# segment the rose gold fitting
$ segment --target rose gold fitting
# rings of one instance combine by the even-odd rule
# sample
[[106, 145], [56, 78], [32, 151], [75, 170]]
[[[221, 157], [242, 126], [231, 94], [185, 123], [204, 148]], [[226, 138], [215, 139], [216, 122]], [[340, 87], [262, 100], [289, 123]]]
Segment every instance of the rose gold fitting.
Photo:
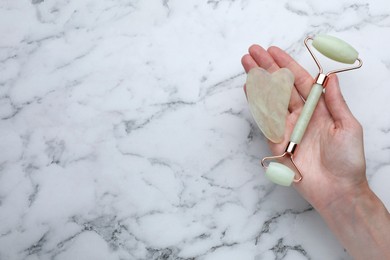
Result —
[[320, 73], [319, 73], [316, 78], [315, 80], [315, 84], [318, 84], [323, 86], [324, 88], [325, 86], [325, 85], [328, 79], [328, 76], [326, 74]]
[[357, 69], [361, 67], [363, 63], [361, 59], [357, 58], [358, 59], [354, 62], [358, 61], [358, 64], [355, 65], [350, 67], [333, 70], [326, 73], [323, 73], [323, 69], [319, 61], [309, 46], [308, 42], [309, 40], [313, 40], [313, 38], [309, 36], [304, 41], [304, 43], [310, 54], [314, 60], [319, 70], [318, 74], [316, 78], [315, 83], [321, 85], [325, 88], [328, 78], [331, 74], [334, 74], [351, 70]]
[[284, 157], [289, 158], [292, 164], [297, 171], [295, 176], [293, 182], [296, 183], [300, 182], [303, 178], [303, 176], [296, 164], [294, 160], [293, 155], [296, 149], [297, 145], [297, 144], [290, 141], [287, 146], [284, 153], [280, 155], [274, 156], [265, 157], [261, 160], [261, 164], [264, 169], [266, 170], [268, 167], [269, 163], [266, 163], [273, 161], [278, 160]]

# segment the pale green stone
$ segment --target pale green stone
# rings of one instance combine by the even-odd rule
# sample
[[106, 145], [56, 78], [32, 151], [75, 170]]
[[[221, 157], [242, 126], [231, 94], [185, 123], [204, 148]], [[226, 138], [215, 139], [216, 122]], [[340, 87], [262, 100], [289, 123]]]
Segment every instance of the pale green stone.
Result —
[[317, 35], [313, 40], [312, 45], [321, 53], [327, 57], [336, 61], [344, 63], [351, 64], [355, 63], [358, 57], [358, 53], [352, 46], [340, 39], [332, 36], [326, 35]]
[[314, 84], [306, 101], [301, 113], [295, 126], [292, 134], [290, 140], [292, 142], [298, 144], [300, 143], [306, 129], [314, 111], [319, 99], [321, 96], [323, 90], [323, 86], [318, 84]]
[[246, 89], [249, 107], [254, 119], [266, 138], [275, 143], [281, 143], [284, 139], [286, 118], [288, 111], [288, 106], [294, 81], [294, 76], [291, 71], [285, 68], [280, 69], [271, 74], [265, 70], [259, 67], [257, 67], [250, 70], [247, 76]]
[[277, 184], [284, 186], [290, 186], [292, 183], [295, 175], [293, 171], [289, 168], [281, 163], [271, 162], [268, 167], [265, 174], [268, 179]]

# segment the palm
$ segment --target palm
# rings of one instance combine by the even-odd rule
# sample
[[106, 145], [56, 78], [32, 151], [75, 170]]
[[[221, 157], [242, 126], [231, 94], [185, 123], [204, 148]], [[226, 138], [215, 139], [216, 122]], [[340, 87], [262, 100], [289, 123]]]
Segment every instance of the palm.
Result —
[[[294, 155], [294, 159], [305, 179], [294, 187], [315, 207], [321, 209], [348, 189], [364, 180], [364, 157], [361, 139], [361, 128], [356, 120], [347, 120], [343, 118], [335, 118], [329, 110], [330, 105], [338, 100], [333, 100], [330, 93], [325, 103], [325, 98], [321, 97], [301, 143]], [[271, 72], [283, 67], [290, 69], [295, 74], [295, 88], [293, 88], [286, 125], [285, 140], [280, 144], [269, 143], [270, 149], [275, 154], [283, 153], [304, 103], [301, 97], [306, 98], [313, 83], [313, 78], [287, 54], [278, 48], [273, 47], [266, 51], [259, 46], [253, 46], [249, 50], [250, 54], [243, 57], [242, 64], [247, 72], [254, 67], [259, 66]], [[336, 77], [329, 80], [328, 87], [332, 88], [337, 82]], [[346, 173], [351, 172], [357, 172], [356, 176], [351, 176]]]

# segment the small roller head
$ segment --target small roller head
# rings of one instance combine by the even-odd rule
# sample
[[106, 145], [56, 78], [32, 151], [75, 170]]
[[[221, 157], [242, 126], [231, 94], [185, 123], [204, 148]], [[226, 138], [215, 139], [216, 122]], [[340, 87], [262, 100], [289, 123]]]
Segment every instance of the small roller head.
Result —
[[265, 174], [266, 175], [268, 179], [277, 184], [284, 186], [290, 186], [294, 179], [295, 173], [289, 168], [281, 163], [271, 162], [268, 167]]
[[358, 58], [358, 53], [352, 46], [340, 39], [332, 36], [326, 35], [317, 35], [313, 40], [312, 45], [321, 53], [327, 57], [333, 60], [344, 63], [351, 64], [355, 63]]

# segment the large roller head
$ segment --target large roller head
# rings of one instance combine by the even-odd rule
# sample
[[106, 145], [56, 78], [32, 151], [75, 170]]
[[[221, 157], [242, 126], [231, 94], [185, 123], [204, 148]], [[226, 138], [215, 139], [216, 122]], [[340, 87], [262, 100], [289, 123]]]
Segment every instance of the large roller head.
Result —
[[312, 44], [317, 50], [325, 56], [333, 60], [344, 63], [351, 64], [355, 63], [358, 58], [358, 53], [352, 46], [340, 39], [332, 36], [326, 35], [319, 35], [314, 38]]

